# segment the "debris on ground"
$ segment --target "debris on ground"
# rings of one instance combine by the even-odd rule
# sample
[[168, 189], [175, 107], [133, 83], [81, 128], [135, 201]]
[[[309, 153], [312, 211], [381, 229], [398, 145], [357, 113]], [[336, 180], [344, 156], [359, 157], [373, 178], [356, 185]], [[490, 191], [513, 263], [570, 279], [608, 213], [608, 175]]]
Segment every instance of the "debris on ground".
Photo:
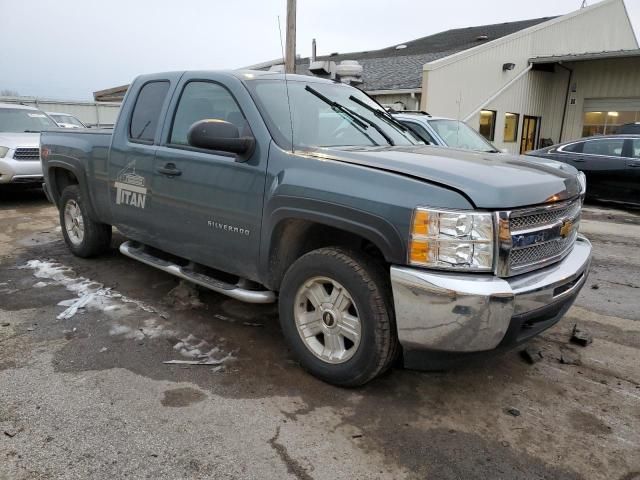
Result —
[[108, 348], [106, 347], [104, 347], [99, 350], [100, 353], [104, 353], [104, 352], [108, 351]]
[[184, 280], [180, 280], [177, 286], [168, 292], [163, 301], [167, 305], [177, 310], [188, 310], [202, 307], [204, 305], [199, 298], [199, 293], [195, 284]]
[[571, 342], [579, 345], [585, 347], [593, 342], [593, 338], [590, 332], [580, 327], [575, 323], [572, 331]]
[[10, 322], [4, 322], [0, 324], [0, 326], [5, 327], [6, 327], [10, 326]]
[[568, 365], [581, 365], [581, 361], [580, 354], [570, 349], [566, 348], [561, 348], [560, 353], [560, 363]]
[[264, 325], [265, 324], [259, 323], [247, 322], [243, 322], [243, 325], [253, 327], [263, 327]]
[[600, 284], [592, 284], [591, 287], [591, 289], [598, 290], [600, 288], [599, 285]]
[[6, 437], [12, 438], [16, 436], [21, 430], [13, 431], [4, 430], [3, 432]]
[[521, 415], [521, 412], [516, 408], [513, 407], [506, 409], [505, 412], [512, 416], [517, 417]]
[[530, 345], [523, 349], [520, 353], [521, 357], [530, 364], [534, 364], [540, 361], [544, 358], [542, 350], [538, 347], [534, 345]]
[[235, 323], [235, 319], [230, 318], [220, 314], [214, 314], [214, 317], [220, 320], [230, 323]]
[[36, 329], [33, 327], [28, 327], [26, 330], [30, 332], [34, 331]]
[[225, 359], [218, 360], [208, 359], [204, 359], [202, 360], [175, 360], [163, 361], [163, 364], [189, 365], [216, 365], [216, 366], [224, 364]]

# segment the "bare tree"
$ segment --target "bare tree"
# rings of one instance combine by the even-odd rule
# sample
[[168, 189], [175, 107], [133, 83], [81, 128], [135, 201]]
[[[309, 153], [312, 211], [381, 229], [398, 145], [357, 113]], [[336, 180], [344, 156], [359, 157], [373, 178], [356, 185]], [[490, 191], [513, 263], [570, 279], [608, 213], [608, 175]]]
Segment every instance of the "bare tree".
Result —
[[0, 91], [0, 96], [15, 96], [15, 97], [19, 96], [19, 92], [15, 90], [7, 89], [3, 89], [1, 90]]

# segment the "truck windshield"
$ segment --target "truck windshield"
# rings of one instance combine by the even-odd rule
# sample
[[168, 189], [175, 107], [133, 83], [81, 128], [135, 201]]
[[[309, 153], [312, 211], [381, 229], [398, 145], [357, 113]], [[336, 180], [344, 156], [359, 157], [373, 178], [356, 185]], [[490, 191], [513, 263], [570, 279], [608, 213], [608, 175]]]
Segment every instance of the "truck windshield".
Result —
[[464, 122], [456, 120], [440, 119], [429, 120], [429, 124], [449, 147], [458, 148], [486, 152], [497, 152], [496, 148], [481, 135], [470, 127]]
[[[333, 147], [345, 146], [414, 145], [423, 143], [412, 133], [389, 117], [385, 111], [361, 91], [343, 84], [335, 84], [294, 80], [288, 82], [288, 101], [285, 83], [281, 80], [254, 80], [247, 83], [274, 139], [282, 148], [290, 148], [293, 143], [294, 148]], [[293, 124], [293, 142], [291, 132], [292, 128], [289, 113], [289, 102]]]
[[57, 127], [54, 121], [49, 118], [46, 114], [37, 110], [10, 108], [0, 108], [0, 132], [10, 132], [14, 133], [31, 132], [40, 132], [44, 129]]

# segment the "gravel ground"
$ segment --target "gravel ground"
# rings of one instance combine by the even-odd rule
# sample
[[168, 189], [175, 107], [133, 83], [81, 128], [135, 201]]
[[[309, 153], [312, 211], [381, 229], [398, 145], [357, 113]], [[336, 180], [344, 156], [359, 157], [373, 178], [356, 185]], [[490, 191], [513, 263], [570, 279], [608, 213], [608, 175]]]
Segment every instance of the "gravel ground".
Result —
[[[110, 254], [88, 261], [71, 256], [62, 242], [55, 210], [38, 191], [1, 191], [0, 200], [0, 479], [227, 478], [337, 479], [343, 478], [640, 479], [640, 216], [635, 212], [590, 205], [584, 213], [583, 231], [594, 243], [594, 263], [586, 286], [567, 317], [532, 343], [543, 352], [543, 359], [531, 366], [515, 351], [449, 372], [425, 373], [396, 369], [361, 389], [347, 390], [331, 387], [304, 373], [292, 358], [280, 335], [275, 307], [245, 305], [210, 292], [191, 289], [170, 276], [120, 255], [116, 248], [124, 239], [116, 233]], [[585, 348], [568, 343], [574, 323], [591, 332], [595, 341]], [[165, 361], [191, 359], [203, 355], [210, 365], [168, 365]]]

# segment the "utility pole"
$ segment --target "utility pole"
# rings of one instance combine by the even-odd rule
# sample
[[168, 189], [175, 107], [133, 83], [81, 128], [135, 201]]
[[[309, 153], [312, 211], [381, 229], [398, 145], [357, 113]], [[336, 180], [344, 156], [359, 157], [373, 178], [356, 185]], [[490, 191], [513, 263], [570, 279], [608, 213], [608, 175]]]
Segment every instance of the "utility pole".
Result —
[[287, 0], [287, 20], [286, 41], [285, 64], [285, 69], [286, 73], [295, 73], [296, 47], [296, 0]]

